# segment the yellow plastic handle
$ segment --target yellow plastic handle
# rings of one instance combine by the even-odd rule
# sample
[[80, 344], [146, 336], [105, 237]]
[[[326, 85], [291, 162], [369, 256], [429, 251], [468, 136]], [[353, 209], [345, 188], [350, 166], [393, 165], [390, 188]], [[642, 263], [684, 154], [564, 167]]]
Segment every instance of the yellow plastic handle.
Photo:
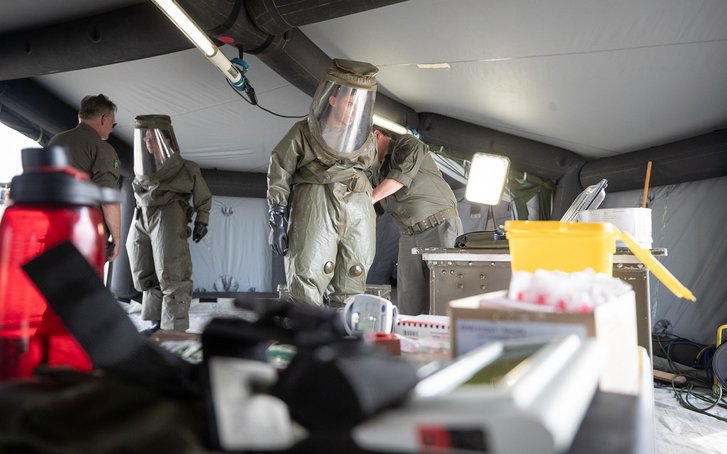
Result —
[[696, 298], [689, 289], [682, 284], [659, 262], [658, 262], [648, 250], [641, 248], [629, 234], [616, 229], [618, 238], [626, 244], [631, 251], [672, 293], [678, 297], [694, 301], [696, 301]]
[[722, 325], [718, 328], [717, 332], [716, 345], [717, 347], [721, 345], [723, 338], [723, 332], [726, 328], [727, 330], [727, 325]]

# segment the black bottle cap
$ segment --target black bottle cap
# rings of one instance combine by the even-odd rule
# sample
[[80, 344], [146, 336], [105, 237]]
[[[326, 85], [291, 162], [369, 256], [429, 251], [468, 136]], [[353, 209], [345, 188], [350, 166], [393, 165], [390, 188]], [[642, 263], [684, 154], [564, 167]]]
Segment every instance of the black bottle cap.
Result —
[[26, 148], [22, 149], [21, 154], [22, 166], [25, 173], [43, 167], [56, 167], [60, 169], [64, 168], [70, 165], [68, 157], [65, 148], [58, 146], [47, 148]]
[[11, 182], [11, 197], [14, 203], [38, 203], [80, 205], [98, 205], [106, 203], [114, 203], [119, 201], [119, 191], [108, 188], [102, 188], [87, 180], [81, 179], [74, 175], [77, 171], [71, 168], [65, 149], [61, 147], [49, 148], [27, 148], [22, 150], [22, 161], [24, 173], [13, 178]]

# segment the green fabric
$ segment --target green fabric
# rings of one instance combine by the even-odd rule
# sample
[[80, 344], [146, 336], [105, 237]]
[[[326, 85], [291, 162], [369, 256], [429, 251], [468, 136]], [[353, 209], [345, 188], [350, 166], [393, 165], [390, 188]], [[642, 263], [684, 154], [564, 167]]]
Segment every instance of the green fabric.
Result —
[[[295, 298], [312, 305], [322, 305], [329, 283], [332, 288], [328, 298], [340, 306], [348, 296], [364, 293], [367, 273], [375, 256], [376, 228], [375, 212], [372, 205], [370, 192], [358, 193], [348, 191], [342, 182], [325, 185], [304, 184], [296, 187], [290, 216], [289, 249], [285, 257], [286, 273], [289, 291]], [[357, 276], [351, 274], [353, 266], [362, 266], [363, 273]], [[333, 273], [325, 273], [324, 268], [327, 261], [334, 264]]]
[[173, 130], [172, 129], [171, 118], [169, 115], [153, 114], [148, 115], [140, 115], [135, 117], [134, 128], [137, 129], [161, 129], [169, 131]]
[[333, 59], [326, 78], [344, 85], [364, 89], [376, 89], [376, 81], [375, 77], [378, 72], [378, 68], [371, 63], [341, 59]]
[[456, 239], [464, 231], [460, 217], [445, 220], [442, 224], [413, 235], [401, 235], [399, 241], [397, 269], [397, 306], [401, 314], [411, 315], [428, 314], [430, 307], [430, 274], [427, 269], [427, 265], [422, 259], [422, 254], [412, 254], [412, 248], [426, 248], [430, 247], [447, 248], [453, 247]]
[[78, 372], [56, 370], [45, 372], [30, 379], [0, 383], [0, 453], [15, 453], [75, 454], [79, 453], [114, 454], [126, 453], [143, 454], [173, 453], [178, 454], [207, 453], [209, 445], [207, 417], [204, 402], [200, 399], [175, 399], [163, 396], [149, 388], [135, 385], [112, 377], [84, 374]]
[[193, 288], [192, 279], [192, 265], [188, 242], [191, 233], [190, 224], [194, 212], [196, 212], [195, 222], [208, 224], [212, 200], [212, 196], [197, 164], [181, 158], [176, 153], [154, 174], [142, 176], [137, 175], [132, 183], [138, 211], [129, 231], [126, 246], [135, 288], [143, 292], [142, 315], [143, 320], [160, 320], [161, 328], [167, 330], [186, 330], [189, 326], [188, 312]]
[[61, 146], [66, 148], [71, 165], [87, 174], [92, 181], [100, 186], [118, 189], [120, 182], [120, 163], [117, 153], [111, 145], [101, 139], [97, 132], [88, 125], [82, 123], [73, 129], [59, 133], [49, 141], [48, 146]]
[[381, 200], [382, 207], [393, 216], [400, 228], [408, 227], [448, 208], [457, 209], [457, 201], [452, 189], [444, 179], [431, 154], [428, 146], [410, 134], [393, 139], [390, 143], [389, 151], [378, 169], [378, 174], [375, 178], [375, 185], [386, 179], [394, 179], [405, 186], [393, 194]]
[[509, 173], [507, 187], [514, 201], [518, 219], [527, 220], [529, 216], [529, 212], [527, 206], [527, 202], [537, 195], [539, 210], [537, 214], [537, 219], [542, 220], [549, 220], [552, 214], [552, 209], [553, 197], [555, 190], [555, 182], [541, 178], [535, 175], [522, 172], [517, 170], [511, 169]]
[[365, 173], [375, 162], [375, 142], [372, 134], [361, 148], [346, 158], [331, 156], [322, 145], [315, 141], [309, 131], [307, 120], [302, 120], [293, 126], [272, 152], [268, 173], [267, 201], [269, 206], [288, 205], [291, 189], [297, 184], [327, 184], [335, 182], [346, 182], [353, 192], [361, 192], [372, 190]]
[[188, 313], [191, 302], [193, 286], [192, 279], [192, 265], [188, 242], [190, 231], [187, 223], [188, 209], [186, 202], [175, 201], [163, 206], [141, 206], [139, 214], [131, 226], [126, 245], [135, 288], [143, 292], [142, 309], [142, 319], [147, 320], [159, 320], [161, 329], [183, 331], [189, 327]]
[[188, 203], [191, 195], [192, 207], [196, 214], [195, 221], [208, 224], [212, 200], [212, 195], [202, 175], [199, 167], [196, 163], [186, 160], [175, 153], [165, 164], [161, 169], [153, 174], [143, 176], [137, 175], [133, 180], [132, 184], [137, 205], [145, 207], [150, 206], [162, 206], [178, 201]]
[[[394, 179], [403, 185], [400, 189], [380, 201], [382, 208], [390, 213], [402, 230], [447, 209], [457, 211], [457, 200], [450, 186], [444, 179], [426, 144], [411, 135], [405, 135], [394, 138], [390, 141], [386, 156], [378, 168], [374, 179], [376, 186], [386, 179]], [[409, 235], [402, 235], [399, 241], [397, 269], [397, 282], [399, 287], [398, 304], [400, 314], [415, 315], [429, 312], [429, 292], [428, 273], [420, 255], [411, 253], [413, 247], [453, 247], [456, 237], [463, 232], [461, 220], [457, 216], [424, 231]]]
[[[306, 120], [295, 124], [272, 152], [269, 170], [267, 199], [270, 206], [281, 205], [289, 207], [288, 251], [285, 257], [286, 276], [289, 292], [298, 300], [313, 305], [322, 305], [329, 285], [333, 288], [328, 296], [332, 302], [340, 305], [347, 296], [365, 292], [366, 275], [375, 255], [375, 214], [371, 201], [371, 185], [364, 174], [375, 161], [375, 145], [372, 134], [362, 147], [347, 158], [336, 159], [327, 155], [323, 147], [310, 137]], [[333, 273], [325, 273], [324, 268], [328, 261], [334, 265]], [[363, 271], [357, 276], [350, 273], [355, 266]]]

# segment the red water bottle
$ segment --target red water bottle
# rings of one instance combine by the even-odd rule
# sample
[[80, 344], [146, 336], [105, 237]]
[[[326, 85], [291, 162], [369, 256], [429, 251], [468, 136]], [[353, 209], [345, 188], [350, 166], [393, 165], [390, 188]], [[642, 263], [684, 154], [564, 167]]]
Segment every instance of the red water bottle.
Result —
[[22, 270], [21, 266], [47, 249], [64, 241], [71, 241], [102, 277], [105, 260], [105, 240], [103, 218], [98, 204], [113, 201], [114, 195], [90, 182], [85, 174], [71, 167], [64, 150], [58, 147], [47, 149], [22, 149], [23, 174], [13, 178], [11, 184], [11, 205], [5, 210], [0, 226], [0, 380], [30, 376], [37, 365], [43, 364], [51, 366], [69, 366], [84, 371], [91, 371], [92, 365], [86, 353], [66, 330], [60, 319], [47, 305], [45, 300]]

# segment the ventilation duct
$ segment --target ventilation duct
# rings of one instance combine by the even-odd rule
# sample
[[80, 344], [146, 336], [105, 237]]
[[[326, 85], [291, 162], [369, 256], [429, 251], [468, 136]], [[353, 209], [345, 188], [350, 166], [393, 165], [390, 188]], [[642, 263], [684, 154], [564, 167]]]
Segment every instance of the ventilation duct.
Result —
[[608, 191], [613, 192], [643, 188], [648, 160], [653, 162], [650, 183], [651, 187], [719, 177], [727, 175], [727, 130], [720, 130], [707, 134], [655, 147], [588, 162], [583, 167], [580, 174], [580, 182], [584, 188], [605, 178], [609, 181]]
[[467, 153], [483, 152], [507, 156], [511, 161], [512, 167], [522, 171], [535, 174], [543, 178], [557, 180], [569, 169], [582, 165], [586, 160], [574, 153], [564, 149], [504, 133], [433, 113], [421, 113], [419, 117], [421, 135], [424, 142], [440, 144], [448, 148]]
[[0, 80], [16, 79], [75, 70], [133, 60], [184, 50], [193, 46], [150, 1], [145, 3], [90, 17], [48, 27], [8, 34], [0, 36]]

